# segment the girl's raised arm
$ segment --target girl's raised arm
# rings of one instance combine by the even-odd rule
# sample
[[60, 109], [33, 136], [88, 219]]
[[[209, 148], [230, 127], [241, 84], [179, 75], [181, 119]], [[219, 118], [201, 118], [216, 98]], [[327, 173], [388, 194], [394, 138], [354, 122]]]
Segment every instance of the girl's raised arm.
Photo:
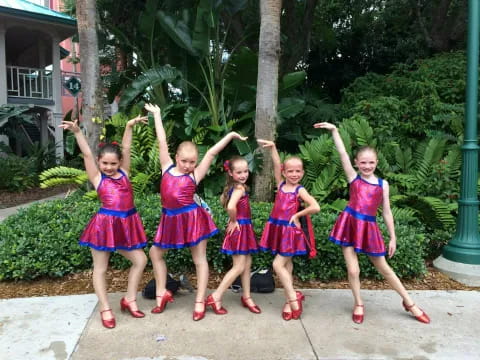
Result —
[[316, 123], [312, 126], [315, 128], [319, 128], [326, 129], [331, 131], [333, 140], [337, 150], [340, 156], [341, 162], [348, 181], [349, 183], [354, 180], [357, 175], [355, 170], [352, 165], [350, 158], [347, 152], [344, 144], [342, 139], [336, 126], [330, 123], [326, 122]]
[[274, 174], [275, 179], [277, 187], [278, 187], [283, 180], [281, 167], [281, 162], [279, 154], [276, 148], [276, 144], [272, 141], [261, 139], [257, 139], [257, 142], [264, 148], [270, 148], [271, 150], [271, 155], [273, 164]]
[[88, 176], [89, 180], [96, 189], [100, 183], [101, 175], [96, 163], [95, 157], [91, 150], [85, 137], [83, 133], [78, 125], [78, 120], [72, 121], [63, 121], [59, 127], [72, 132], [76, 139], [78, 145], [83, 155], [85, 168]]
[[133, 129], [134, 125], [140, 122], [146, 124], [148, 117], [146, 116], [142, 117], [139, 115], [133, 119], [129, 120], [126, 125], [124, 133], [122, 140], [122, 167], [128, 175], [130, 171], [131, 157], [131, 149]]
[[197, 167], [195, 168], [194, 173], [197, 184], [204, 178], [208, 170], [216, 155], [226, 147], [231, 140], [236, 139], [244, 141], [248, 138], [244, 137], [239, 134], [235, 132], [230, 132], [212, 147], [208, 150], [203, 158]]
[[162, 121], [160, 108], [156, 105], [151, 104], [147, 103], [149, 104], [145, 104], [145, 109], [150, 112], [154, 115], [155, 127], [158, 141], [159, 145], [159, 155], [161, 167], [163, 172], [173, 162], [169, 154], [168, 144], [165, 131], [163, 125]]

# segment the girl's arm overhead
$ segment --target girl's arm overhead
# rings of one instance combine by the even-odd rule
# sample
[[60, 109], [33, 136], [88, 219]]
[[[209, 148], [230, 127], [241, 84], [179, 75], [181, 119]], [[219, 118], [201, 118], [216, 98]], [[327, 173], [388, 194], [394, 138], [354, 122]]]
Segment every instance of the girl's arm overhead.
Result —
[[281, 172], [281, 162], [279, 154], [276, 148], [275, 142], [271, 141], [262, 139], [258, 139], [257, 142], [264, 148], [270, 148], [271, 150], [271, 154], [273, 165], [274, 175], [277, 187], [278, 187], [283, 180], [283, 178]]
[[382, 189], [383, 187], [383, 196], [382, 211], [382, 215], [388, 231], [390, 239], [389, 243], [388, 254], [389, 258], [393, 257], [396, 250], [396, 236], [395, 232], [393, 215], [391, 210], [389, 196], [389, 185], [387, 181], [383, 179]]
[[237, 204], [240, 199], [243, 195], [245, 191], [244, 187], [240, 185], [236, 185], [234, 188], [227, 205], [227, 212], [229, 216], [229, 220], [226, 231], [227, 234], [231, 234], [236, 230], [241, 230], [237, 220]]
[[85, 168], [90, 182], [91, 182], [95, 189], [97, 188], [100, 182], [101, 175], [96, 163], [94, 154], [93, 154], [83, 133], [78, 125], [78, 120], [72, 121], [63, 121], [59, 127], [72, 132], [76, 139], [78, 145], [83, 155]]
[[300, 223], [298, 219], [303, 216], [310, 215], [316, 213], [320, 211], [320, 207], [318, 203], [313, 196], [310, 195], [305, 188], [301, 187], [298, 192], [299, 197], [307, 204], [307, 207], [293, 215], [290, 220], [289, 223], [295, 223], [296, 227], [300, 227]]
[[349, 156], [347, 152], [338, 130], [336, 126], [330, 123], [326, 122], [316, 123], [312, 127], [318, 128], [322, 128], [331, 131], [333, 140], [337, 150], [340, 156], [341, 162], [348, 181], [349, 183], [354, 180], [357, 175], [356, 171], [353, 167]]
[[131, 149], [133, 129], [134, 125], [140, 122], [146, 124], [148, 118], [145, 116], [141, 117], [140, 115], [132, 119], [127, 122], [122, 140], [122, 168], [128, 175], [130, 171], [131, 157]]
[[245, 141], [248, 137], [244, 137], [239, 134], [235, 132], [230, 132], [212, 147], [208, 150], [203, 158], [199, 164], [194, 170], [194, 174], [197, 184], [204, 178], [208, 170], [216, 155], [227, 146], [230, 141], [234, 139]]
[[145, 105], [145, 109], [150, 112], [154, 115], [154, 119], [156, 132], [159, 145], [159, 155], [161, 167], [163, 172], [173, 162], [169, 154], [168, 144], [165, 131], [163, 125], [161, 115], [161, 111], [158, 105], [154, 105], [149, 103]]

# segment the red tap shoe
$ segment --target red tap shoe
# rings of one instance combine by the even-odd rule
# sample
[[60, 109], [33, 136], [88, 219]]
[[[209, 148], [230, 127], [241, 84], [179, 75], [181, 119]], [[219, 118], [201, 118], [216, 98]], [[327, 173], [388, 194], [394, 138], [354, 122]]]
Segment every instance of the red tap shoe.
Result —
[[172, 293], [168, 290], [166, 290], [162, 296], [156, 296], [156, 298], [161, 298], [160, 305], [159, 305], [155, 307], [151, 310], [151, 313], [159, 313], [163, 312], [168, 302], [173, 302], [174, 300]]
[[[419, 321], [423, 323], [428, 324], [430, 323], [430, 319], [426, 313], [421, 309], [419, 307], [419, 310], [423, 313], [420, 315], [416, 316], [414, 315], [415, 318]], [[406, 312], [411, 312], [411, 309], [415, 306], [415, 302], [411, 305], [407, 306], [403, 300], [402, 303], [402, 304]], [[413, 311], [412, 314], [413, 316]]]
[[295, 320], [299, 319], [303, 311], [302, 304], [303, 299], [302, 298], [303, 294], [299, 295], [297, 292], [297, 298], [293, 300], [289, 300], [289, 303], [292, 303], [297, 302], [298, 308], [297, 310], [296, 310], [292, 308], [291, 318]]
[[243, 306], [248, 308], [251, 312], [257, 314], [261, 313], [261, 309], [255, 304], [253, 305], [249, 305], [247, 301], [248, 300], [250, 299], [251, 301], [251, 297], [244, 298], [242, 295], [241, 300], [241, 302]]
[[[356, 314], [352, 312], [352, 321], [355, 323], [359, 324], [363, 323], [364, 317], [364, 312], [361, 314]], [[364, 305], [356, 305], [355, 304], [354, 311], [356, 307], [359, 307], [364, 308]]]
[[289, 304], [287, 303], [289, 302], [285, 303], [284, 310], [282, 312], [282, 318], [286, 321], [288, 321], [292, 319], [292, 314], [291, 310], [290, 312], [285, 311], [285, 306]]
[[113, 317], [113, 314], [113, 313], [111, 309], [105, 309], [107, 310], [100, 311], [100, 313], [102, 324], [105, 328], [109, 328], [110, 329], [115, 327], [116, 326], [116, 322], [114, 317], [110, 318], [112, 319], [104, 319], [102, 314], [106, 312], [111, 312]]
[[204, 310], [202, 311], [193, 311], [193, 319], [194, 321], [198, 321], [204, 318], [205, 316], [206, 309], [206, 305], [204, 301], [195, 301], [195, 303], [200, 303], [204, 304]]
[[299, 308], [303, 310], [303, 301], [305, 301], [305, 296], [302, 292], [298, 291], [296, 291], [296, 296], [298, 301], [299, 299], [298, 305], [299, 303]]
[[206, 299], [206, 303], [205, 301], [206, 306], [210, 306], [217, 315], [223, 315], [228, 313], [228, 311], [222, 306], [218, 307], [217, 304], [218, 301], [215, 301], [212, 295], [210, 293]]
[[142, 311], [138, 310], [132, 310], [132, 309], [130, 304], [137, 301], [136, 300], [128, 301], [125, 297], [121, 299], [120, 304], [121, 310], [122, 312], [128, 310], [132, 317], [137, 318], [143, 318], [145, 315]]

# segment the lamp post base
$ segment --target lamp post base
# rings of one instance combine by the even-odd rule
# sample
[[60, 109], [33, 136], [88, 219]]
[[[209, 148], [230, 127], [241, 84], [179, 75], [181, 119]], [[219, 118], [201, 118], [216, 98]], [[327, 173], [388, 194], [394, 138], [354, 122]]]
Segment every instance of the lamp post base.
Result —
[[460, 263], [448, 260], [442, 256], [437, 257], [433, 262], [434, 267], [447, 275], [451, 278], [465, 285], [472, 286], [480, 286], [480, 265], [475, 265]]

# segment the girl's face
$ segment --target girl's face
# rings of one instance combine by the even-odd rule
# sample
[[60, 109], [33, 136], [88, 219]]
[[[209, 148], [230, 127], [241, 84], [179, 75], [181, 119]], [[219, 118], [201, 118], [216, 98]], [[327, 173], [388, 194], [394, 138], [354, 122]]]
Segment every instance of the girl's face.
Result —
[[231, 167], [232, 168], [229, 172], [229, 174], [233, 179], [236, 182], [243, 184], [245, 184], [248, 179], [249, 173], [248, 164], [247, 162], [242, 160], [238, 160], [233, 163]]
[[118, 173], [118, 171], [121, 165], [121, 161], [118, 157], [118, 155], [114, 153], [107, 152], [97, 159], [99, 168], [101, 172], [108, 176], [113, 177], [115, 177]]
[[358, 154], [354, 160], [355, 164], [359, 171], [361, 176], [366, 177], [372, 176], [374, 173], [378, 163], [378, 159], [374, 151], [369, 150], [365, 150]]
[[198, 155], [196, 152], [192, 151], [183, 150], [176, 154], [176, 168], [181, 172], [184, 174], [189, 174], [193, 172], [196, 166], [197, 161], [198, 159]]
[[293, 158], [295, 159], [290, 159], [285, 162], [284, 164], [284, 168], [282, 173], [284, 177], [289, 184], [295, 185], [299, 183], [303, 177], [304, 173], [303, 165], [301, 161], [297, 159]]

